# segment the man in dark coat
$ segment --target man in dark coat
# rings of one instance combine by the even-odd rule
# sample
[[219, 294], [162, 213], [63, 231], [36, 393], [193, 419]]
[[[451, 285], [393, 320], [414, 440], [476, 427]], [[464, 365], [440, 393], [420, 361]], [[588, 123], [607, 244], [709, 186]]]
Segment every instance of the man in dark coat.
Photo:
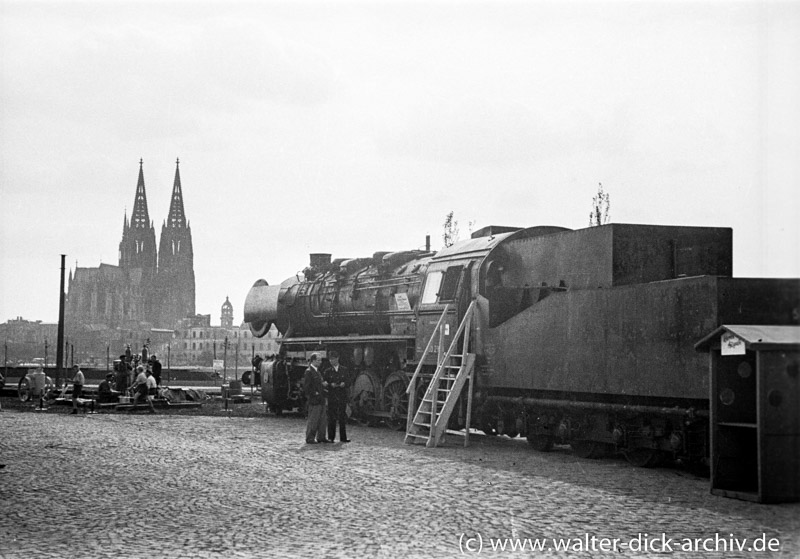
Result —
[[116, 381], [114, 373], [110, 372], [106, 374], [106, 379], [99, 384], [97, 394], [97, 403], [115, 403], [119, 401], [119, 394], [121, 394], [114, 389], [114, 384]]
[[327, 424], [326, 409], [326, 384], [319, 370], [320, 362], [318, 354], [312, 353], [309, 360], [309, 367], [305, 370], [303, 385], [308, 407], [306, 435], [305, 439], [307, 444], [325, 443], [332, 442], [325, 438], [325, 433]]
[[157, 386], [160, 387], [161, 383], [162, 365], [155, 354], [153, 354], [150, 359], [151, 359], [151, 365], [152, 375], [156, 381]]
[[115, 361], [115, 373], [116, 371], [114, 389], [121, 394], [125, 394], [129, 384], [128, 377], [128, 367], [125, 354], [121, 354], [118, 361]]
[[328, 385], [328, 440], [335, 441], [337, 422], [339, 426], [340, 441], [344, 443], [350, 442], [346, 433], [346, 424], [347, 418], [346, 409], [349, 387], [349, 375], [347, 369], [339, 364], [339, 353], [335, 350], [330, 350], [329, 355], [330, 364], [323, 376]]

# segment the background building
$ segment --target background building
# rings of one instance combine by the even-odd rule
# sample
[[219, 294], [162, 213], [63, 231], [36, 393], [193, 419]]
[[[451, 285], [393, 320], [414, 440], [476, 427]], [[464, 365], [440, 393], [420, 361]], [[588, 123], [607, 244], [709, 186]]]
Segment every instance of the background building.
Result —
[[221, 308], [221, 326], [211, 326], [211, 315], [197, 315], [183, 319], [175, 330], [172, 339], [166, 344], [162, 341], [157, 348], [151, 341], [151, 351], [157, 351], [163, 364], [167, 364], [165, 357], [169, 355], [170, 366], [190, 365], [211, 366], [215, 360], [223, 360], [231, 368], [249, 369], [253, 356], [258, 354], [263, 357], [278, 353], [280, 336], [274, 325], [263, 338], [255, 338], [250, 331], [247, 323], [233, 326], [233, 307], [227, 296]]
[[46, 358], [47, 364], [51, 365], [55, 363], [57, 336], [57, 324], [25, 320], [21, 316], [0, 325], [0, 338], [3, 342], [4, 359], [9, 366], [26, 363], [30, 363], [40, 359], [43, 365]]

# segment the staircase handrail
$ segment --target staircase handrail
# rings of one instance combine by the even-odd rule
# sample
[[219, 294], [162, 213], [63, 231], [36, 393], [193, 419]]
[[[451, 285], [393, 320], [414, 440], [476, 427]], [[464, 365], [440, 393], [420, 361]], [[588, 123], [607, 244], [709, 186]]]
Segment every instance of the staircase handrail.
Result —
[[[471, 317], [475, 303], [474, 299], [470, 304], [458, 328], [444, 357], [441, 361], [431, 381], [431, 384], [439, 379], [444, 368], [445, 363], [450, 359], [458, 343], [458, 339], [465, 328], [465, 325], [471, 321]], [[468, 334], [464, 341], [464, 354], [468, 353]]]
[[425, 359], [430, 351], [431, 346], [435, 337], [443, 322], [450, 308], [449, 302], [445, 307], [435, 327], [432, 332], [428, 342], [411, 379], [410, 380], [406, 390], [406, 394], [411, 394], [412, 390], [419, 375], [422, 369]]
[[[429, 389], [436, 386], [443, 372], [457, 345], [459, 337], [464, 330], [466, 325], [471, 322], [472, 315], [475, 304], [475, 300], [473, 299], [464, 315], [459, 327], [452, 340], [447, 352], [437, 368], [434, 375], [429, 384]], [[462, 355], [468, 354], [469, 336], [469, 332], [465, 336]], [[438, 417], [435, 416], [435, 407], [434, 414], [431, 419], [431, 423], [438, 422]]]

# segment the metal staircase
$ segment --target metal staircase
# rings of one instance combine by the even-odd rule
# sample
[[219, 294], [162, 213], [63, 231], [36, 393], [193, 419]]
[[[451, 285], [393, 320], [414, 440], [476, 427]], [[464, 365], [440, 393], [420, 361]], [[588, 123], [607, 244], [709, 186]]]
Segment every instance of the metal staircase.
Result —
[[[470, 327], [475, 304], [474, 299], [470, 304], [446, 353], [443, 352], [444, 327], [445, 318], [451, 306], [446, 306], [433, 332], [407, 389], [409, 399], [407, 425], [405, 441], [408, 444], [424, 441], [427, 447], [435, 447], [442, 442], [450, 416], [453, 411], [465, 385], [469, 380], [465, 437], [465, 446], [468, 446], [472, 399], [472, 375], [474, 370], [475, 354], [468, 352]], [[430, 352], [438, 333], [437, 368], [418, 407], [416, 403], [417, 384], [421, 379], [421, 372], [425, 359]], [[461, 354], [454, 354], [463, 332], [464, 338]]]

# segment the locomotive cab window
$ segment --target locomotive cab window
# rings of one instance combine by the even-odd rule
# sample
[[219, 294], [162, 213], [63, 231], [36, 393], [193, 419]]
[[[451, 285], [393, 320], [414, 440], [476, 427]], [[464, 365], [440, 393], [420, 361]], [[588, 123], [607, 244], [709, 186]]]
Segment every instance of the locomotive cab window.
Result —
[[438, 271], [427, 274], [425, 286], [421, 301], [421, 304], [431, 304], [435, 303], [438, 294], [442, 279], [442, 272]]
[[446, 302], [454, 300], [457, 292], [457, 289], [463, 268], [460, 264], [459, 266], [452, 266], [447, 269], [445, 273], [441, 288], [439, 292], [439, 302]]

